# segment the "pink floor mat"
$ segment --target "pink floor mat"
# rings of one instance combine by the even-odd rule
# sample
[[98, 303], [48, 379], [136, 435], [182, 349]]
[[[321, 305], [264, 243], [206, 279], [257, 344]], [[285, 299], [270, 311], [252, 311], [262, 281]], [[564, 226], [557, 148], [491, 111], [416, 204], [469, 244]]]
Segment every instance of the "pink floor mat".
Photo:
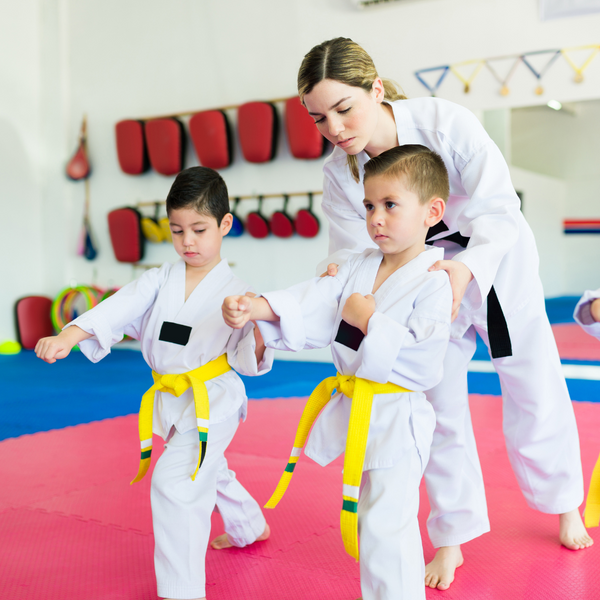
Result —
[[[130, 487], [129, 482], [137, 471], [137, 427], [135, 415], [0, 441], [3, 486], [0, 490], [0, 598], [13, 600], [52, 599], [131, 600], [156, 600], [152, 555], [153, 545], [149, 499], [149, 479]], [[449, 591], [428, 590], [427, 599], [589, 600], [600, 597], [600, 544], [586, 551], [573, 552], [559, 546], [557, 539], [557, 517], [537, 513], [525, 505], [508, 462], [501, 433], [501, 405], [498, 397], [471, 396], [471, 406], [487, 490], [492, 532], [464, 546], [465, 563]], [[341, 493], [341, 461], [324, 469], [302, 456], [288, 493], [277, 509], [265, 512], [272, 529], [271, 539], [248, 548], [207, 552], [207, 599], [211, 600], [306, 600], [355, 600], [360, 594], [358, 566], [343, 551], [338, 525]], [[249, 420], [240, 429], [228, 451], [229, 463], [245, 486], [262, 504], [268, 499], [286, 463], [304, 399], [252, 401]], [[580, 432], [586, 486], [599, 450], [597, 433], [600, 429], [600, 405], [577, 403], [575, 407]], [[219, 515], [213, 515], [213, 535], [223, 532]], [[422, 528], [426, 560], [434, 554]], [[428, 511], [426, 495], [422, 494], [421, 525]]]
[[558, 346], [559, 354], [562, 359], [575, 360], [600, 361], [600, 341], [586, 333], [578, 324], [571, 323], [559, 324], [552, 325], [553, 332]]

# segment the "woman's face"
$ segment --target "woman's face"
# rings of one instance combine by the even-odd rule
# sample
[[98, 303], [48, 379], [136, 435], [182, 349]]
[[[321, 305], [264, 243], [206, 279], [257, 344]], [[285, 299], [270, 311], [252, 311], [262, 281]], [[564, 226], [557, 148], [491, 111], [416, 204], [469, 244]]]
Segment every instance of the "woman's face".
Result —
[[371, 91], [367, 92], [361, 88], [352, 86], [330, 79], [325, 79], [314, 86], [310, 93], [304, 95], [304, 103], [309, 113], [313, 118], [320, 132], [328, 141], [344, 150], [347, 154], [354, 155], [359, 153], [365, 149], [371, 140], [378, 124], [380, 105], [383, 99], [383, 87], [380, 79], [375, 80]]

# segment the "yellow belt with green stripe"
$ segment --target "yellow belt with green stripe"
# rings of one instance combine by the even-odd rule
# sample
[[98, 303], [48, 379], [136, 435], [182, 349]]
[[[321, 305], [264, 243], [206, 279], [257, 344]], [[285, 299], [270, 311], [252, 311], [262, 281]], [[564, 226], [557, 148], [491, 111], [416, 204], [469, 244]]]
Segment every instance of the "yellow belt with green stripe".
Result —
[[341, 392], [352, 400], [345, 452], [343, 479], [343, 502], [341, 516], [341, 533], [346, 552], [358, 560], [359, 556], [358, 541], [358, 521], [357, 508], [367, 442], [373, 399], [375, 394], [411, 392], [405, 388], [391, 383], [382, 384], [353, 376], [338, 375], [326, 378], [314, 390], [308, 400], [303, 412], [297, 431], [292, 452], [288, 463], [276, 489], [264, 508], [274, 508], [282, 498], [291, 480], [294, 469], [312, 426], [320, 412], [329, 401], [334, 390]]
[[209, 400], [205, 382], [232, 370], [227, 361], [227, 355], [223, 354], [216, 359], [194, 370], [181, 374], [171, 374], [161, 375], [152, 370], [154, 384], [145, 393], [142, 398], [139, 416], [139, 430], [141, 449], [141, 457], [138, 474], [131, 483], [139, 482], [145, 475], [150, 465], [152, 448], [152, 433], [154, 398], [157, 391], [166, 392], [178, 397], [191, 387], [193, 391], [200, 446], [198, 462], [195, 470], [191, 477], [193, 481], [204, 459], [208, 438], [209, 416]]
[[599, 457], [594, 468], [592, 475], [585, 508], [585, 527], [597, 527], [600, 522], [600, 457]]

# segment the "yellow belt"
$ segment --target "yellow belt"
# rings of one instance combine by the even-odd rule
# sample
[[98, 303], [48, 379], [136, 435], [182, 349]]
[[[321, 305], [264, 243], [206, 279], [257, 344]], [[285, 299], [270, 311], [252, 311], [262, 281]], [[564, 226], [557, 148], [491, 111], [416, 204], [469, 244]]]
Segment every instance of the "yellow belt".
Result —
[[354, 376], [346, 376], [338, 374], [334, 377], [325, 378], [314, 390], [308, 400], [303, 412], [297, 431], [292, 452], [287, 465], [274, 493], [264, 508], [274, 508], [282, 498], [291, 480], [294, 469], [312, 426], [318, 415], [326, 404], [331, 400], [331, 395], [335, 389], [352, 399], [344, 462], [343, 483], [343, 502], [341, 514], [341, 533], [346, 552], [358, 560], [359, 556], [358, 541], [358, 519], [357, 508], [367, 442], [371, 412], [374, 394], [409, 392], [406, 388], [390, 383], [381, 384]]
[[191, 387], [193, 391], [198, 432], [200, 445], [198, 462], [195, 470], [191, 477], [193, 481], [205, 457], [208, 437], [209, 417], [209, 400], [205, 382], [232, 370], [227, 361], [227, 355], [223, 354], [216, 359], [194, 370], [181, 374], [171, 374], [161, 375], [152, 370], [154, 384], [145, 393], [142, 398], [139, 416], [139, 430], [141, 449], [141, 457], [138, 474], [131, 483], [139, 482], [145, 475], [150, 465], [152, 448], [152, 435], [154, 399], [156, 391], [166, 392], [178, 397]]
[[592, 475], [585, 508], [585, 527], [597, 527], [600, 522], [600, 457], [599, 457], [594, 468]]

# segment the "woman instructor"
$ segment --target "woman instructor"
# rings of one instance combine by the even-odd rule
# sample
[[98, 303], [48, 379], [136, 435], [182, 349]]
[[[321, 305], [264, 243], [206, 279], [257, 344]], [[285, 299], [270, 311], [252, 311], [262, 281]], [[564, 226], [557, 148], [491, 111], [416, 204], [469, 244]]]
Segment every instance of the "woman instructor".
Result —
[[431, 268], [448, 272], [453, 292], [451, 339], [445, 361], [443, 382], [426, 394], [436, 412], [437, 424], [425, 477], [431, 509], [427, 524], [429, 536], [438, 553], [426, 569], [425, 585], [446, 590], [454, 579], [454, 570], [464, 562], [459, 546], [490, 530], [484, 488], [468, 406], [467, 368], [476, 348], [476, 331], [486, 343], [501, 382], [503, 402], [503, 429], [510, 462], [529, 507], [558, 516], [560, 543], [576, 551], [594, 543], [585, 530], [578, 509], [583, 500], [583, 482], [577, 428], [552, 331], [545, 312], [544, 297], [538, 270], [538, 256], [533, 235], [523, 216], [504, 157], [472, 113], [459, 105], [438, 98], [405, 99], [391, 82], [380, 79], [369, 55], [356, 42], [340, 37], [315, 46], [303, 60], [298, 77], [299, 95], [322, 135], [335, 146], [324, 167], [323, 210], [329, 222], [330, 255], [322, 265], [342, 264], [348, 254], [374, 246], [366, 231], [363, 184], [363, 166], [368, 159], [401, 144], [423, 144], [438, 153], [445, 162], [450, 182], [450, 194], [442, 226], [431, 230], [429, 243], [445, 246], [445, 258]]

